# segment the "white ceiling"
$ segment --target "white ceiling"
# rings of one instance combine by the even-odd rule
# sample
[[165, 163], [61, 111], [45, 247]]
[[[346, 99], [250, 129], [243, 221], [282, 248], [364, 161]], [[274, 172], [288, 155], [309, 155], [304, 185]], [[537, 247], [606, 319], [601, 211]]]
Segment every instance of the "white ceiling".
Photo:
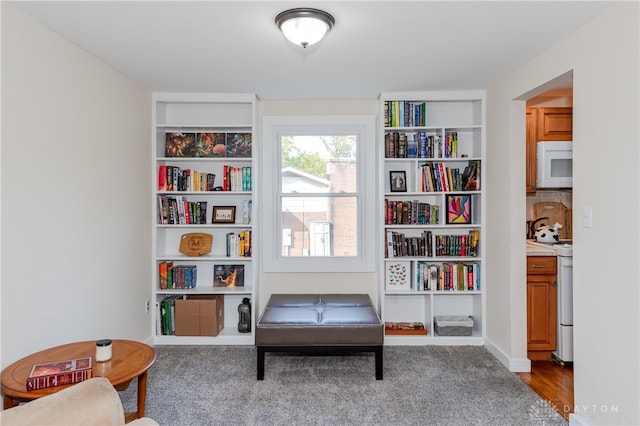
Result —
[[[488, 87], [572, 32], [611, 5], [611, 1], [495, 1], [234, 1], [12, 1], [15, 6], [152, 91], [256, 93], [262, 99], [370, 98], [387, 91], [481, 89]], [[273, 21], [278, 12], [295, 7], [313, 7], [325, 10], [335, 16], [336, 24], [323, 41], [305, 50], [286, 41]]]

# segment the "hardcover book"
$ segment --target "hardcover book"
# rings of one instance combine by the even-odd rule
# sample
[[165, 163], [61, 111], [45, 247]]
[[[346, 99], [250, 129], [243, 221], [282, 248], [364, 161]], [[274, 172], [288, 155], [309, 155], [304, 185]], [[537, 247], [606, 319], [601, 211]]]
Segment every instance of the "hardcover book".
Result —
[[88, 379], [92, 377], [92, 357], [85, 357], [76, 359], [48, 363], [36, 364], [32, 367], [31, 371], [27, 379], [27, 390], [30, 391], [51, 387], [77, 383]]
[[239, 287], [244, 286], [244, 265], [214, 265], [214, 287]]
[[166, 134], [166, 144], [165, 157], [195, 157], [195, 133], [181, 133], [173, 132]]

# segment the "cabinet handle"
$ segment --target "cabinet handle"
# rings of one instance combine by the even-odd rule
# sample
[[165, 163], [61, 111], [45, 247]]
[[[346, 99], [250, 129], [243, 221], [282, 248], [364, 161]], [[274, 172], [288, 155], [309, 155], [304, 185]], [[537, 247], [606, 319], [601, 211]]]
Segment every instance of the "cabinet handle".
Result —
[[532, 268], [537, 269], [545, 269], [546, 267], [546, 265], [538, 265], [535, 264], [531, 265]]
[[557, 282], [555, 279], [552, 284], [552, 285], [554, 288], [557, 287]]

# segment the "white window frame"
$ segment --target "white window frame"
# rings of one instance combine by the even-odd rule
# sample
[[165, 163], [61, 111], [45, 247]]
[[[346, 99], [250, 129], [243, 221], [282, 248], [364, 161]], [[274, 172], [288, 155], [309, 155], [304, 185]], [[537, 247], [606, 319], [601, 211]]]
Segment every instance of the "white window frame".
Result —
[[[372, 115], [358, 115], [330, 116], [267, 116], [263, 117], [262, 157], [264, 186], [262, 195], [263, 205], [263, 234], [261, 249], [264, 272], [375, 272], [376, 222], [375, 190], [376, 184], [376, 117]], [[280, 198], [281, 192], [281, 149], [280, 140], [283, 135], [305, 134], [314, 133], [319, 135], [340, 134], [357, 134], [357, 181], [356, 197], [358, 229], [357, 256], [299, 257], [282, 256], [282, 231]]]

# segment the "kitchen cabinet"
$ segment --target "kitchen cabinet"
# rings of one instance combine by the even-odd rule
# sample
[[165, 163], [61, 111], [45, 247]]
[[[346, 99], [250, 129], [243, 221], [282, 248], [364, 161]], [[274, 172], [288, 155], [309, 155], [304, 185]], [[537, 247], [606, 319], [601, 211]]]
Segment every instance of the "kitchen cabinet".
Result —
[[527, 256], [527, 343], [528, 359], [533, 360], [550, 360], [553, 352], [556, 348], [557, 300], [557, 256]]
[[537, 115], [537, 141], [572, 141], [572, 107], [562, 107], [560, 108], [538, 108]]
[[526, 190], [527, 194], [536, 193], [536, 143], [539, 141], [572, 141], [572, 107], [555, 107], [551, 108], [526, 108]]

